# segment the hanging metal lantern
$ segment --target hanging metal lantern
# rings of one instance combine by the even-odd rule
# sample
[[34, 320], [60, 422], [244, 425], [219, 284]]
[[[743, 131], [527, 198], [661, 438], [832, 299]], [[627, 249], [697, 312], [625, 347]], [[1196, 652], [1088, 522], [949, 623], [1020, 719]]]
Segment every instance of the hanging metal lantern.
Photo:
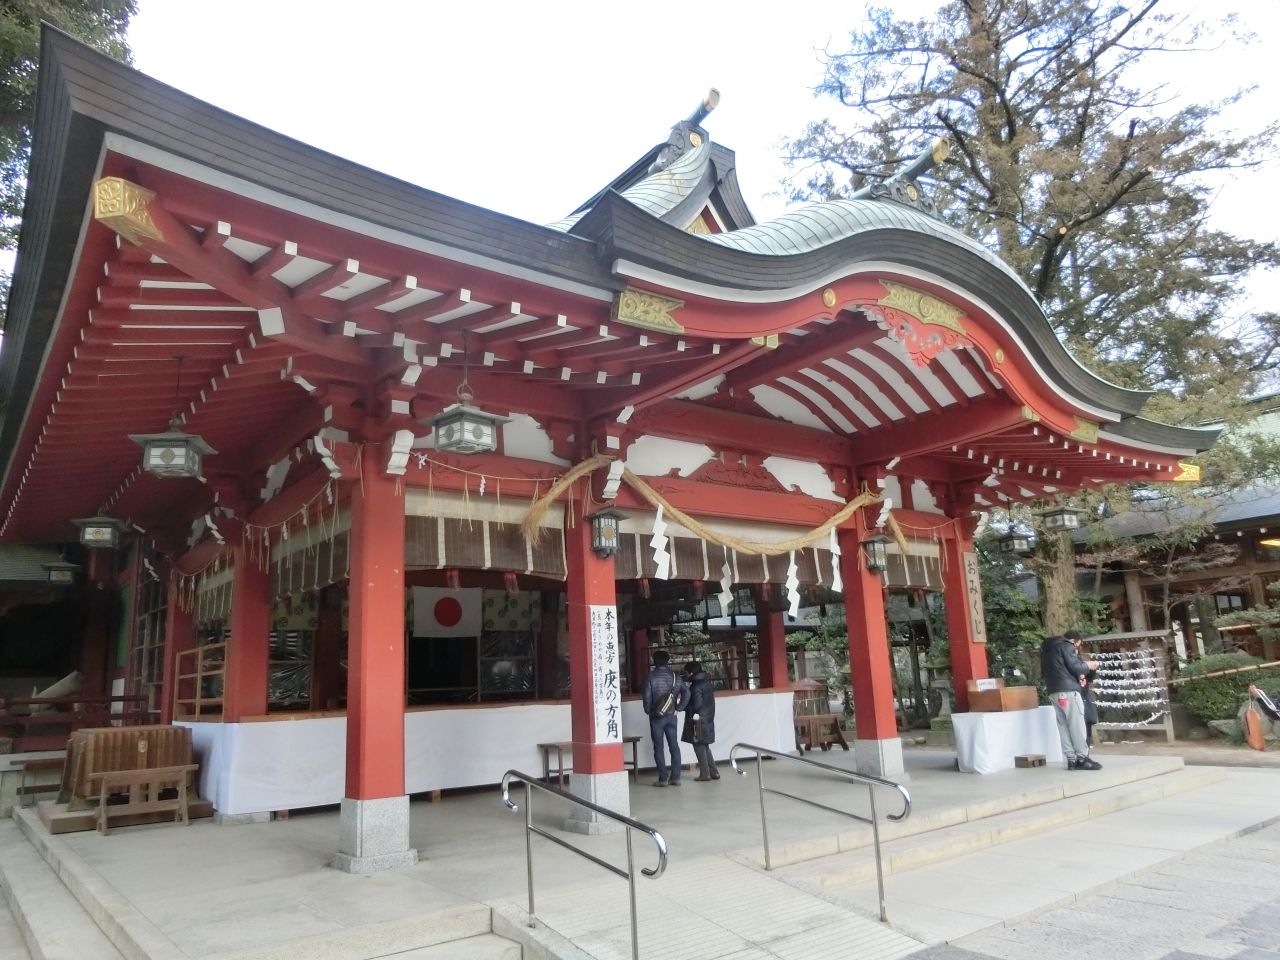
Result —
[[[217, 452], [198, 435], [189, 434], [182, 430], [179, 412], [176, 408], [167, 430], [156, 434], [129, 435], [131, 440], [144, 448], [143, 468], [155, 476], [163, 478], [188, 477], [202, 479], [202, 463], [204, 457]], [[177, 376], [175, 390], [175, 408], [180, 404], [182, 364], [185, 358], [177, 356]]]
[[202, 463], [204, 457], [217, 452], [199, 436], [186, 433], [181, 428], [180, 422], [175, 418], [170, 423], [166, 432], [156, 434], [130, 435], [130, 439], [142, 446], [144, 451], [143, 466], [146, 471], [160, 478], [187, 477], [202, 478]]
[[866, 557], [867, 567], [870, 572], [880, 575], [887, 571], [887, 545], [891, 542], [890, 538], [882, 534], [878, 534], [863, 541], [862, 546]]
[[469, 352], [467, 345], [468, 334], [464, 330], [464, 360], [463, 379], [457, 390], [459, 403], [427, 421], [433, 427], [435, 436], [435, 447], [438, 451], [467, 455], [496, 451], [498, 427], [511, 418], [490, 414], [472, 405], [474, 395], [468, 383]]
[[1033, 541], [1029, 535], [1012, 528], [997, 540], [999, 550], [1002, 554], [1013, 555], [1026, 558], [1031, 556], [1033, 552]]
[[620, 543], [619, 523], [623, 515], [611, 507], [605, 508], [587, 517], [592, 526], [592, 550], [602, 559], [614, 556], [618, 551]]
[[79, 565], [63, 561], [56, 561], [42, 565], [46, 572], [47, 583], [52, 586], [68, 586], [74, 584], [76, 576], [80, 569]]
[[1045, 511], [1040, 514], [1045, 531], [1058, 531], [1075, 529], [1079, 527], [1081, 510], [1068, 506], [1059, 506], [1052, 509]]
[[100, 548], [114, 548], [120, 545], [121, 534], [126, 527], [122, 522], [114, 518], [99, 515], [91, 518], [77, 519], [72, 521], [80, 530], [80, 542], [86, 546]]
[[490, 414], [469, 404], [470, 396], [469, 392], [464, 401], [446, 410], [429, 421], [435, 430], [435, 447], [438, 451], [468, 455], [497, 450], [497, 427], [511, 419]]

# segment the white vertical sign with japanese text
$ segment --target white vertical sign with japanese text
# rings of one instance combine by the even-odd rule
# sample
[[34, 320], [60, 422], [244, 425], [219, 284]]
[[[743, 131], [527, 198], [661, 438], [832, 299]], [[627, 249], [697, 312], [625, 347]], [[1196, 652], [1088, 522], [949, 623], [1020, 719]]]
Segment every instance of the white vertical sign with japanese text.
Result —
[[969, 614], [971, 624], [973, 643], [987, 643], [987, 635], [983, 599], [978, 562], [974, 552], [965, 552], [962, 557]]
[[592, 656], [593, 709], [595, 729], [594, 743], [621, 743], [621, 708], [617, 614], [616, 607], [612, 605], [590, 605]]

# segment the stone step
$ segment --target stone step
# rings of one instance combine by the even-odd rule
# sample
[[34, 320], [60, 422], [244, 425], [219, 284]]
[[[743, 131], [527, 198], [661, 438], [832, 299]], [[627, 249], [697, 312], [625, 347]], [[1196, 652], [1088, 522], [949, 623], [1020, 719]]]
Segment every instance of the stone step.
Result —
[[0, 960], [31, 960], [31, 954], [27, 949], [21, 932], [11, 911], [6, 904], [0, 903]]
[[495, 934], [484, 934], [476, 936], [394, 954], [394, 960], [522, 960], [522, 949], [520, 944]]
[[[1140, 764], [1108, 766], [1101, 771], [1083, 772], [1064, 781], [1014, 794], [1006, 794], [961, 805], [914, 812], [908, 819], [898, 823], [882, 821], [880, 829], [881, 842], [893, 841], [1056, 802], [1160, 777], [1183, 770], [1185, 766], [1181, 757], [1160, 757]], [[787, 844], [776, 844], [771, 847], [771, 864], [776, 868], [871, 846], [873, 841], [871, 827], [858, 825], [838, 834]], [[888, 790], [878, 792], [879, 803], [886, 804], [889, 812], [896, 811], [900, 802]], [[762, 865], [764, 856], [760, 853], [748, 854], [747, 859]]]
[[0, 820], [0, 886], [31, 960], [122, 960], [122, 955], [97, 926], [49, 865], [25, 839], [15, 823]]
[[[882, 868], [886, 876], [956, 857], [1082, 821], [1106, 815], [1221, 782], [1227, 775], [1223, 768], [1197, 767], [1087, 792], [1046, 803], [982, 817], [973, 821], [887, 841], [882, 839]], [[825, 891], [876, 879], [874, 847], [865, 846], [774, 870], [790, 881]]]
[[[485, 904], [418, 915], [404, 921], [348, 927], [338, 932], [300, 938], [241, 950], [200, 954], [200, 960], [311, 960], [320, 956], [328, 960], [377, 960], [384, 957], [416, 956], [412, 951], [468, 943], [457, 956], [473, 960], [520, 958], [518, 944], [502, 948], [508, 952], [485, 953], [502, 945], [482, 938], [492, 934], [492, 910]], [[101, 960], [189, 960], [189, 956], [127, 899], [69, 847], [61, 837], [49, 834], [32, 808], [14, 808], [13, 817], [27, 843], [21, 843], [37, 861], [42, 859], [67, 897], [116, 950]], [[99, 960], [96, 956], [69, 954], [67, 960]], [[445, 949], [422, 957], [450, 957], [454, 955]], [[13, 831], [15, 825], [0, 823]], [[45, 960], [33, 953], [33, 960]]]

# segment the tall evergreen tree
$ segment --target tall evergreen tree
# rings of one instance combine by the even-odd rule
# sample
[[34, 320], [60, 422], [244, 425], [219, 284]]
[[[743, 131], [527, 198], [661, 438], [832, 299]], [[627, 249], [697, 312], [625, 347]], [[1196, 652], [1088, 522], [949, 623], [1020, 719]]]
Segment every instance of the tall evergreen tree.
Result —
[[795, 199], [843, 196], [871, 178], [885, 176], [932, 138], [948, 137], [954, 145], [949, 159], [935, 174], [944, 219], [984, 240], [1022, 276], [1067, 344], [1081, 361], [1115, 383], [1167, 391], [1147, 411], [1167, 421], [1191, 422], [1225, 416], [1280, 367], [1280, 315], [1270, 313], [1229, 322], [1248, 271], [1280, 264], [1280, 246], [1211, 229], [1205, 222], [1212, 191], [1204, 175], [1250, 166], [1275, 153], [1276, 124], [1242, 135], [1215, 133], [1212, 122], [1228, 101], [1170, 106], [1164, 89], [1140, 85], [1135, 66], [1156, 57], [1174, 58], [1200, 41], [1204, 30], [1160, 9], [1160, 0], [949, 0], [931, 17], [912, 23], [875, 8], [842, 51], [828, 54], [820, 92], [847, 108], [839, 117], [816, 122], [786, 145]]

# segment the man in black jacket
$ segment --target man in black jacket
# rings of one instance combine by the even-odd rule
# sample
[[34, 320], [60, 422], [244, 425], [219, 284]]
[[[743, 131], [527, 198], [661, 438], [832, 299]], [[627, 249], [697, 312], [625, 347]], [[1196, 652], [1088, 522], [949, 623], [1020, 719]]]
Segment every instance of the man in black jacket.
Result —
[[1081, 678], [1097, 668], [1097, 662], [1079, 659], [1071, 640], [1064, 636], [1051, 636], [1046, 639], [1042, 648], [1042, 671], [1050, 701], [1054, 708], [1063, 751], [1069, 770], [1099, 770], [1102, 766], [1090, 758], [1087, 744]]
[[[683, 679], [668, 666], [670, 657], [666, 650], [657, 650], [653, 656], [654, 669], [647, 676], [642, 688], [642, 707], [649, 718], [658, 778], [652, 785], [656, 787], [679, 786], [682, 766], [677, 727], [676, 712], [684, 712], [689, 696], [689, 690]], [[672, 766], [667, 767], [664, 746], [669, 746]]]

